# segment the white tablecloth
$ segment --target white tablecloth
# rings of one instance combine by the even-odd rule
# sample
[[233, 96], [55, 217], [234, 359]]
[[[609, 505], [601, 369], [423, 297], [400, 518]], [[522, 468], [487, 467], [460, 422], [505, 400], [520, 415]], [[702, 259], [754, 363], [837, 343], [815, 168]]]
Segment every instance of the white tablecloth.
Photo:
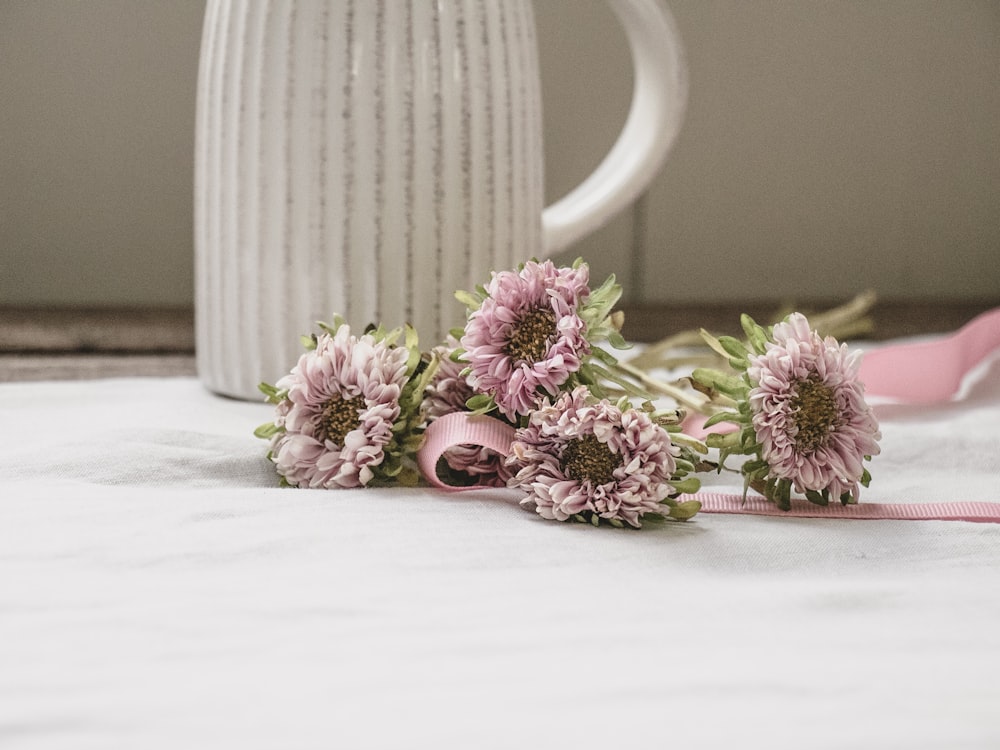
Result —
[[[280, 490], [252, 429], [270, 417], [270, 407], [212, 396], [193, 379], [135, 379], [0, 385], [0, 424], [5, 436], [0, 482], [0, 748], [576, 748], [1000, 748], [1000, 525], [931, 521], [849, 521], [713, 515], [639, 531], [547, 522], [520, 508], [507, 490], [447, 495], [429, 489], [334, 491]], [[883, 455], [872, 463], [875, 480], [861, 502], [913, 502], [955, 499], [1000, 501], [1000, 366], [993, 365], [956, 402], [930, 408], [883, 408]]]

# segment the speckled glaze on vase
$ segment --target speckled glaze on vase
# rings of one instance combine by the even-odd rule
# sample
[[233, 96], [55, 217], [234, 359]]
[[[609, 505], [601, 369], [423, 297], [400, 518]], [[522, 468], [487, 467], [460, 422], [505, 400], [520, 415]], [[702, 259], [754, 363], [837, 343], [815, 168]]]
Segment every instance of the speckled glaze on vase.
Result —
[[259, 381], [274, 382], [294, 364], [301, 351], [300, 336], [339, 312], [358, 330], [370, 322], [415, 325], [428, 349], [463, 318], [453, 293], [486, 281], [490, 270], [509, 268], [524, 259], [545, 256], [600, 225], [634, 198], [653, 176], [677, 133], [686, 96], [685, 69], [670, 17], [659, 0], [610, 0], [629, 37], [636, 65], [635, 92], [627, 126], [605, 161], [577, 190], [544, 211], [541, 106], [534, 22], [528, 0], [208, 0], [202, 42], [196, 130], [195, 213], [196, 346], [199, 377], [211, 391], [256, 400]]

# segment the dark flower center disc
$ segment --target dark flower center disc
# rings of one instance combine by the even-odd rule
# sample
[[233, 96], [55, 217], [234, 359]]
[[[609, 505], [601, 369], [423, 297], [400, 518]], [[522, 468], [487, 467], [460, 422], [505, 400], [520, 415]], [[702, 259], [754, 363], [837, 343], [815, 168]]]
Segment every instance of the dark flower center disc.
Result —
[[839, 414], [833, 389], [821, 382], [815, 377], [811, 377], [798, 383], [796, 387], [796, 394], [791, 402], [797, 433], [795, 439], [798, 451], [807, 454], [824, 445], [830, 434], [839, 423]]
[[542, 360], [547, 352], [551, 339], [556, 335], [556, 317], [551, 309], [537, 308], [529, 311], [523, 315], [514, 328], [510, 338], [503, 351], [516, 361], [538, 362]]
[[562, 468], [567, 475], [578, 481], [590, 480], [594, 486], [601, 485], [614, 481], [613, 471], [622, 465], [622, 455], [613, 452], [593, 435], [589, 435], [570, 441], [564, 448], [562, 456]]
[[364, 408], [364, 399], [360, 396], [349, 399], [344, 399], [338, 394], [334, 394], [323, 406], [319, 421], [317, 438], [321, 440], [328, 440], [339, 446], [343, 446], [345, 436], [360, 425], [360, 410]]

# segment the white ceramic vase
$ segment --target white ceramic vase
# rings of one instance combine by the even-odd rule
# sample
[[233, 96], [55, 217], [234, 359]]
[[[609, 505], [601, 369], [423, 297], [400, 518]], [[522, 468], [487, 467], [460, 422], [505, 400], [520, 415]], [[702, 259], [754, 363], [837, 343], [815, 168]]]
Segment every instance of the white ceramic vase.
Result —
[[530, 0], [208, 0], [203, 34], [197, 108], [195, 199], [196, 344], [199, 377], [210, 390], [241, 398], [258, 398], [257, 383], [278, 380], [301, 354], [300, 336], [338, 312], [359, 330], [370, 322], [415, 325], [427, 349], [462, 320], [463, 309], [452, 294], [487, 280], [491, 270], [507, 269], [531, 257], [545, 257], [595, 228], [636, 197], [656, 173], [678, 131], [686, 98], [686, 71], [672, 20], [660, 0], [608, 0], [625, 29], [635, 62], [635, 88], [630, 114], [616, 145], [591, 177], [558, 203], [544, 210], [541, 108], [535, 32]]

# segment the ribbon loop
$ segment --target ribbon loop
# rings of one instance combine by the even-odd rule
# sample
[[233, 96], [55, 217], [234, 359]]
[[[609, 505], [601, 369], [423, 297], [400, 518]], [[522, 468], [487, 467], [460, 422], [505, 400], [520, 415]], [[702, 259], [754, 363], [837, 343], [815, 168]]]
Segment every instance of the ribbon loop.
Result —
[[991, 353], [1000, 349], [1000, 308], [979, 315], [956, 332], [944, 338], [932, 341], [891, 345], [866, 352], [860, 365], [859, 378], [864, 383], [867, 395], [885, 397], [904, 403], [925, 404], [948, 400], [958, 392], [966, 376]]
[[485, 488], [479, 485], [460, 487], [449, 485], [441, 480], [437, 472], [438, 462], [449, 448], [469, 444], [484, 447], [497, 453], [502, 456], [508, 456], [515, 432], [513, 427], [497, 419], [481, 415], [471, 415], [465, 412], [453, 412], [434, 420], [425, 431], [425, 440], [417, 455], [418, 466], [427, 481], [436, 488], [450, 490], [468, 490]]

